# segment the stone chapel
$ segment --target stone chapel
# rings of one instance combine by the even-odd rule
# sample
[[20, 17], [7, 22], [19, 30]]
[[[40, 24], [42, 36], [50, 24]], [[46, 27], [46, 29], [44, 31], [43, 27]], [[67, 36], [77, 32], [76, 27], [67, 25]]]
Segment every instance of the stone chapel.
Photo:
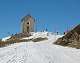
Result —
[[34, 29], [35, 19], [29, 14], [25, 16], [21, 19], [21, 29], [22, 33], [27, 33], [34, 32]]

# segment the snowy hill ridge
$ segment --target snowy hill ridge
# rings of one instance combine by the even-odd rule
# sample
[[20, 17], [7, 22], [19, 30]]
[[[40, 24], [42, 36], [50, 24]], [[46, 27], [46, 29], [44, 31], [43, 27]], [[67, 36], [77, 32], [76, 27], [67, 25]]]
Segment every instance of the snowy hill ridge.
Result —
[[53, 42], [54, 42], [59, 38], [63, 36], [64, 35], [58, 35], [51, 33], [47, 32], [49, 33], [45, 32], [40, 33], [42, 32], [38, 32], [36, 33], [32, 33], [32, 36], [27, 38], [28, 37], [22, 39], [30, 39], [38, 37], [47, 37], [48, 39], [49, 40], [45, 40], [38, 42], [28, 41], [30, 42], [24, 42], [12, 44], [9, 46], [2, 48], [0, 48], [0, 63], [80, 63], [80, 50], [78, 49], [71, 48], [65, 47], [64, 47], [57, 45], [53, 44]]

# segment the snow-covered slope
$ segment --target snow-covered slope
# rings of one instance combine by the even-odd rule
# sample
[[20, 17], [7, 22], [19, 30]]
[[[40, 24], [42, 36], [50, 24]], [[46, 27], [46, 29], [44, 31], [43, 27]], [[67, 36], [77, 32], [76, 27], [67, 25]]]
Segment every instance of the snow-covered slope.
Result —
[[11, 38], [11, 36], [7, 36], [9, 37], [2, 38], [2, 41], [6, 41], [7, 39]]
[[78, 49], [63, 47], [58, 45], [52, 44], [56, 39], [62, 36], [63, 35], [56, 35], [49, 33], [47, 34], [49, 35], [45, 35], [48, 37], [48, 40], [45, 40], [40, 42], [36, 42], [36, 43], [31, 41], [29, 42], [16, 43], [9, 46], [8, 47], [0, 48], [0, 63], [80, 63], [80, 50]]
[[30, 34], [33, 36], [22, 38], [23, 39], [34, 39], [40, 37], [45, 38], [46, 37], [47, 39], [48, 35], [47, 37], [48, 33], [49, 32], [35, 32], [37, 33], [33, 32]]

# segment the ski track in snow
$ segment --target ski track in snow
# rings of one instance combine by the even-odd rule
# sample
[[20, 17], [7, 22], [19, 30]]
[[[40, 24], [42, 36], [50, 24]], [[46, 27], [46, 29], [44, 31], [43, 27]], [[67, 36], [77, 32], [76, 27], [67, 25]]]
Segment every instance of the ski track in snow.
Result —
[[56, 36], [57, 35], [49, 35], [48, 38], [48, 40], [38, 42], [34, 43], [36, 42], [30, 42], [32, 41], [28, 42], [16, 43], [6, 47], [2, 48], [0, 48], [0, 63], [80, 63], [80, 49], [71, 48], [65, 47], [64, 47], [57, 45], [52, 44], [56, 39], [60, 37], [60, 35]]

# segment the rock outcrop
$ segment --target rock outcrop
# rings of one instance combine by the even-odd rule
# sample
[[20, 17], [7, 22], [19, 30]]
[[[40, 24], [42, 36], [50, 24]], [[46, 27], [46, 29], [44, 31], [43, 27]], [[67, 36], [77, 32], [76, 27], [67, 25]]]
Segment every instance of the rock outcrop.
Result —
[[76, 48], [80, 48], [80, 24], [78, 25], [70, 31], [64, 36], [58, 39], [55, 43], [56, 44], [60, 45], [73, 47]]

